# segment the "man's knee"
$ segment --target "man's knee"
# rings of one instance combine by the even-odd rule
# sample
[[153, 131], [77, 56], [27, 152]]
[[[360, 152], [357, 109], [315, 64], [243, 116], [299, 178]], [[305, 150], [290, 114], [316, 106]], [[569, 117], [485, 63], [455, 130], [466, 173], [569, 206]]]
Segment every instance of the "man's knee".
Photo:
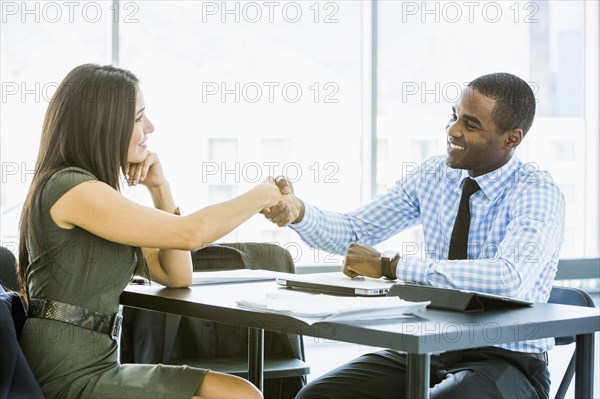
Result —
[[[462, 370], [452, 373], [448, 373], [443, 380], [430, 389], [430, 395], [431, 399], [438, 399], [473, 398], [481, 399], [482, 398], [492, 398], [497, 396], [490, 396], [486, 392], [492, 387], [488, 386], [493, 384], [489, 380], [487, 384], [478, 380], [483, 377], [477, 376], [475, 372], [471, 370]], [[484, 391], [481, 390], [482, 386], [488, 385]]]

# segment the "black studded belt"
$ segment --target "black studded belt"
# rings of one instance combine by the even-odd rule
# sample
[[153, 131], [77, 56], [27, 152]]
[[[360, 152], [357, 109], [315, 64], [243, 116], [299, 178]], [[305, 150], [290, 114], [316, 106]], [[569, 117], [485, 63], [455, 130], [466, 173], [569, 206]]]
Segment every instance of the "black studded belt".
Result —
[[48, 319], [64, 322], [70, 324], [109, 335], [114, 342], [118, 342], [122, 321], [122, 316], [118, 314], [110, 315], [91, 311], [81, 307], [55, 301], [43, 299], [31, 298], [29, 304], [28, 317]]

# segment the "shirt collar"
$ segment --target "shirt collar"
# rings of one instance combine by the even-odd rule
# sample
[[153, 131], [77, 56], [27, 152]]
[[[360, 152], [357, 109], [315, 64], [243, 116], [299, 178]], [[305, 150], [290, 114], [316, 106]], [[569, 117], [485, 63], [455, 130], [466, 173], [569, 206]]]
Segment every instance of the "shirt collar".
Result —
[[[473, 178], [478, 184], [481, 190], [489, 200], [495, 200], [504, 190], [514, 174], [516, 173], [520, 162], [514, 153], [510, 160], [503, 166], [495, 170], [480, 176]], [[458, 182], [461, 187], [464, 179], [470, 177], [467, 170], [461, 170], [461, 177]]]

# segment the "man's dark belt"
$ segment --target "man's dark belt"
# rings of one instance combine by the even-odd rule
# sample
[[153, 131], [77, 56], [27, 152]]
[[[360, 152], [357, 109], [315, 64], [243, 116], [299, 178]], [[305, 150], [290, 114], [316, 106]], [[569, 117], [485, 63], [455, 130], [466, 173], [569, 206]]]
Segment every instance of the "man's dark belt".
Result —
[[95, 312], [76, 306], [51, 300], [31, 298], [28, 311], [28, 317], [49, 319], [63, 322], [105, 334], [109, 335], [115, 342], [118, 342], [122, 321], [122, 316], [118, 314], [111, 315]]
[[519, 352], [520, 355], [531, 357], [537, 359], [541, 361], [547, 362], [547, 352], [535, 353], [533, 353]]

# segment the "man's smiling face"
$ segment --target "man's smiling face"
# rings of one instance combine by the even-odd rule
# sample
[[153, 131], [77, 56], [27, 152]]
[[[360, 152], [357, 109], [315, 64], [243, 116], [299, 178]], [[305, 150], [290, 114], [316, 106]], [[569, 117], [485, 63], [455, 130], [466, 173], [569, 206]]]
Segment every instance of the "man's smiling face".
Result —
[[471, 176], [476, 177], [497, 169], [506, 163], [510, 159], [514, 145], [510, 145], [509, 132], [498, 132], [497, 126], [493, 120], [492, 113], [496, 104], [495, 100], [485, 96], [475, 89], [468, 87], [463, 90], [459, 102], [452, 106], [452, 117], [446, 126], [447, 138], [447, 153], [446, 164], [451, 168], [468, 170]]

